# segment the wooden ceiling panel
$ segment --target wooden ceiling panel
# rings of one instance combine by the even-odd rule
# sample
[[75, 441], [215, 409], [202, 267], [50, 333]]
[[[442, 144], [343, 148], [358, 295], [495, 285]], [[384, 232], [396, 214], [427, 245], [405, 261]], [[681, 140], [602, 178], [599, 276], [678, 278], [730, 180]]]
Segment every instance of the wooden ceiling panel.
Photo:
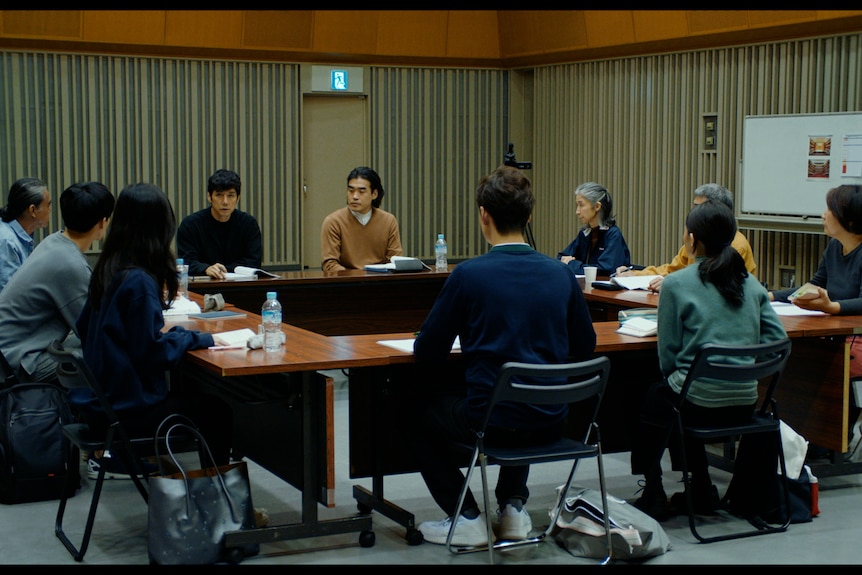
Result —
[[82, 26], [82, 13], [78, 10], [4, 10], [0, 21], [2, 34], [6, 36], [27, 36], [80, 39], [83, 35]]
[[498, 29], [497, 11], [472, 11], [450, 10], [448, 14], [447, 39], [446, 54], [450, 57], [483, 58], [500, 59], [500, 39]]
[[293, 50], [310, 50], [312, 46], [312, 35], [314, 16], [313, 11], [305, 10], [284, 10], [266, 11], [248, 10], [243, 12], [242, 43], [244, 47], [265, 48], [277, 48]]
[[85, 41], [90, 42], [147, 45], [164, 45], [165, 39], [165, 21], [166, 13], [162, 10], [103, 10], [91, 11], [83, 12], [83, 36]]
[[380, 11], [379, 30], [385, 30], [386, 34], [379, 34], [377, 40], [376, 53], [382, 55], [415, 56], [439, 56], [446, 53], [447, 47], [447, 37], [448, 11], [442, 10], [420, 10], [415, 11]]
[[173, 46], [187, 46], [211, 48], [240, 48], [242, 44], [242, 28], [234, 24], [241, 21], [243, 16], [242, 11], [226, 10], [172, 10], [166, 12], [165, 29], [165, 44]]
[[314, 14], [312, 49], [316, 52], [324, 52], [354, 54], [374, 54], [377, 44], [379, 13], [374, 10], [316, 10]]

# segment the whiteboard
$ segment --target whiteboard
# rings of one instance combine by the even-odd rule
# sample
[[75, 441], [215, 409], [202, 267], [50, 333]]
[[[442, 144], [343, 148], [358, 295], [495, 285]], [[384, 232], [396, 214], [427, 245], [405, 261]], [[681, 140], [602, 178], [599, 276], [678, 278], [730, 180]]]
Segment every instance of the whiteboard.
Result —
[[744, 121], [742, 176], [740, 211], [744, 214], [762, 214], [768, 216], [788, 216], [790, 220], [821, 216], [825, 208], [825, 196], [829, 189], [844, 184], [862, 184], [862, 111], [830, 114], [747, 116]]

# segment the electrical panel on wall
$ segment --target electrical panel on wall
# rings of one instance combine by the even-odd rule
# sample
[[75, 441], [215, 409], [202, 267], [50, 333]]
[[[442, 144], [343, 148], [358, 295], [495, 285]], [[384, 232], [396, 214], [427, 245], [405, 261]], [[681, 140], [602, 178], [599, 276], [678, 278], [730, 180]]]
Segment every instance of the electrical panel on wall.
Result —
[[703, 125], [704, 129], [703, 134], [703, 150], [713, 151], [716, 150], [717, 144], [717, 115], [703, 115]]

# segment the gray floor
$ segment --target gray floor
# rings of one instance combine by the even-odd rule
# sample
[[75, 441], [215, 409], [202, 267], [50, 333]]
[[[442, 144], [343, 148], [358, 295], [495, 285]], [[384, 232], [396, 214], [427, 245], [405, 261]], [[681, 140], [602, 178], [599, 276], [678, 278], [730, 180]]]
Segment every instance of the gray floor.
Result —
[[[862, 498], [862, 477], [856, 475], [820, 479], [820, 516], [809, 523], [791, 525], [788, 532], [711, 544], [697, 544], [682, 516], [662, 524], [673, 545], [667, 553], [647, 560], [648, 565], [721, 565], [736, 564], [833, 565], [862, 563], [862, 527], [858, 527]], [[259, 555], [245, 560], [242, 565], [299, 564], [353, 564], [384, 565], [410, 564], [467, 565], [488, 563], [487, 553], [453, 556], [445, 547], [426, 543], [414, 547], [406, 544], [403, 527], [375, 513], [373, 523], [377, 543], [371, 548], [360, 547], [356, 533], [263, 544]], [[130, 481], [112, 480], [106, 483], [85, 564], [147, 564], [147, 510]], [[53, 532], [57, 501], [0, 506], [0, 561], [4, 564], [34, 564], [71, 565], [75, 563]], [[336, 402], [336, 507], [320, 508], [320, 519], [340, 517], [357, 513], [352, 494], [353, 483], [371, 487], [370, 480], [351, 480], [348, 475], [346, 390], [340, 386]], [[297, 490], [250, 462], [254, 506], [267, 509], [273, 524], [300, 521], [300, 497]], [[385, 478], [385, 497], [416, 514], [417, 521], [442, 518], [417, 473]], [[532, 496], [528, 506], [535, 526], [547, 524], [547, 508], [552, 502], [555, 487], [564, 481], [567, 468], [554, 463], [533, 468], [530, 481]], [[556, 564], [593, 564], [595, 560], [572, 556], [549, 540], [540, 545], [511, 550], [497, 555], [497, 563], [511, 565]], [[637, 488], [636, 477], [629, 474], [628, 453], [605, 455], [609, 493], [621, 498], [632, 499]], [[65, 524], [74, 541], [80, 537], [91, 495], [92, 483], [85, 479], [82, 489], [69, 502]], [[595, 465], [589, 459], [581, 466], [575, 483], [588, 487], [597, 487]], [[713, 479], [723, 493], [729, 476], [720, 470], [713, 470]], [[669, 493], [679, 490], [675, 476], [666, 471], [665, 486]], [[706, 528], [724, 529], [728, 519], [715, 519]], [[480, 489], [478, 474], [475, 486]]]

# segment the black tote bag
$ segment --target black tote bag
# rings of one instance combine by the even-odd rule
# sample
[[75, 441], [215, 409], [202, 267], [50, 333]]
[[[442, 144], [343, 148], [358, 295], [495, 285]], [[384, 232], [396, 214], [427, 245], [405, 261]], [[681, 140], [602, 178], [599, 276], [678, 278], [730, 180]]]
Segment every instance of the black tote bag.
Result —
[[[254, 513], [247, 465], [245, 461], [234, 462], [223, 466], [216, 466], [203, 436], [193, 427], [183, 424], [174, 424], [167, 431], [164, 439], [168, 454], [179, 473], [152, 476], [149, 480], [148, 527], [148, 552], [151, 563], [164, 564], [211, 564], [223, 562], [236, 563], [259, 552], [259, 544], [249, 544], [240, 549], [225, 549], [223, 542], [225, 532], [255, 528]], [[213, 466], [208, 468], [188, 470], [177, 459], [171, 447], [171, 436], [179, 433], [196, 436]], [[157, 455], [159, 441], [157, 436], [156, 441]]]

